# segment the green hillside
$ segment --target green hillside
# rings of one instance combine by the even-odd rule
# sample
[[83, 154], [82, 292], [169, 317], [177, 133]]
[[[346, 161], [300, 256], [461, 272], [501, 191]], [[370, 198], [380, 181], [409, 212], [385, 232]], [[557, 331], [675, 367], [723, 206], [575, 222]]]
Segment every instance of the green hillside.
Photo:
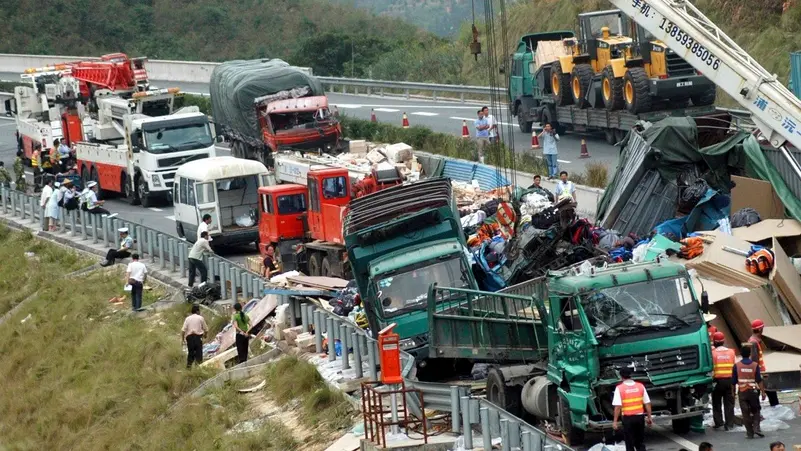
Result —
[[334, 0], [340, 3], [351, 5], [358, 8], [367, 9], [381, 16], [394, 17], [399, 18], [441, 36], [453, 36], [457, 34], [463, 22], [472, 20], [474, 11], [477, 20], [484, 18], [484, 0], [349, 0]]

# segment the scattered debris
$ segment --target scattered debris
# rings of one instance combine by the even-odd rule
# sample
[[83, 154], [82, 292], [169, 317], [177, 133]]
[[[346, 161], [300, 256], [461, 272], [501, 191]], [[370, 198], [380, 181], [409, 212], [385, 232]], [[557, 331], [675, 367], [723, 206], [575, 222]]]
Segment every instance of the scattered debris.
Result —
[[265, 387], [266, 383], [266, 380], [263, 380], [262, 382], [255, 386], [249, 388], [241, 389], [238, 390], [239, 393], [251, 393], [260, 390]]

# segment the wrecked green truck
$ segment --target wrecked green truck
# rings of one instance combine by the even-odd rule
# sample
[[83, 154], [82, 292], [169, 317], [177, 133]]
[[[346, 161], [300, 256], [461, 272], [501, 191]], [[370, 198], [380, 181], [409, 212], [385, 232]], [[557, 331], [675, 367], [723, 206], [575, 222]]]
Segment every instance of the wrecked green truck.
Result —
[[671, 420], [674, 432], [685, 433], [702, 418], [705, 404], [702, 400], [712, 381], [711, 347], [698, 300], [684, 266], [664, 260], [639, 264], [623, 263], [601, 268], [586, 267], [582, 273], [574, 269], [551, 272], [547, 276], [520, 284], [517, 292], [528, 292], [528, 296], [488, 293], [456, 288], [432, 287], [428, 298], [429, 358], [467, 359], [471, 361], [492, 363], [487, 376], [487, 396], [490, 401], [518, 416], [529, 415], [542, 419], [555, 421], [572, 445], [581, 442], [586, 431], [600, 432], [611, 429], [613, 414], [612, 400], [621, 367], [631, 367], [634, 379], [644, 383], [649, 393], [655, 419]]

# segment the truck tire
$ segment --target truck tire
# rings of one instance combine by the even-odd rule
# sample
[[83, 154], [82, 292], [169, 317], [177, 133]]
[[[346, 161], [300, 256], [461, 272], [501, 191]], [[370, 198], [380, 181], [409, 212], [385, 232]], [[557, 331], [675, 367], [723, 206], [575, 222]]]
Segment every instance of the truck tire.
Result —
[[139, 205], [140, 201], [137, 195], [136, 189], [131, 187], [131, 183], [127, 174], [123, 172], [121, 183], [121, 192], [123, 199], [131, 205]]
[[335, 258], [331, 255], [327, 255], [322, 261], [321, 270], [321, 276], [326, 277], [331, 277], [342, 278], [343, 275], [337, 272], [335, 268], [337, 267]]
[[564, 74], [558, 61], [552, 64], [551, 84], [551, 88], [553, 95], [553, 99], [557, 106], [562, 106], [571, 105], [573, 102], [572, 96], [570, 92], [570, 74]]
[[624, 97], [626, 108], [631, 114], [638, 114], [647, 112], [651, 110], [651, 98], [649, 88], [649, 80], [644, 68], [640, 67], [634, 67], [628, 69], [624, 77]]
[[574, 104], [581, 108], [586, 108], [589, 104], [586, 98], [587, 96], [587, 92], [592, 82], [594, 72], [592, 66], [588, 64], [579, 64], [574, 67], [571, 76], [571, 93]]
[[143, 177], [140, 175], [136, 177], [136, 184], [137, 196], [139, 199], [141, 204], [144, 208], [148, 208], [152, 205], [152, 201], [150, 196], [147, 190], [147, 185]]
[[611, 66], [607, 66], [602, 73], [602, 95], [604, 103], [606, 109], [610, 111], [620, 110], [625, 106], [623, 94], [623, 90], [624, 82], [623, 78], [614, 78], [614, 72]]
[[503, 408], [511, 414], [521, 418], [523, 412], [522, 408], [521, 399], [522, 387], [510, 387], [506, 385], [504, 376], [498, 368], [494, 367], [489, 370], [487, 378], [486, 395], [488, 400], [497, 406]]
[[522, 133], [531, 133], [532, 127], [533, 122], [529, 116], [528, 112], [521, 106], [517, 106], [517, 119], [519, 128]]
[[685, 435], [689, 433], [691, 429], [691, 418], [681, 418], [679, 419], [672, 420], [672, 428], [673, 432], [679, 435]]
[[716, 88], [717, 87], [713, 86], [706, 91], [702, 93], [697, 95], [691, 96], [691, 99], [693, 106], [706, 106], [713, 105], [716, 99], [716, 95], [717, 93]]
[[321, 276], [322, 272], [322, 264], [321, 259], [322, 261], [321, 255], [317, 252], [311, 251], [308, 260], [308, 267], [309, 275], [314, 277]]
[[570, 414], [569, 403], [563, 396], [559, 396], [559, 413], [562, 432], [567, 441], [566, 445], [573, 446], [582, 444], [584, 440], [584, 432], [586, 431], [576, 428], [572, 423], [572, 418]]

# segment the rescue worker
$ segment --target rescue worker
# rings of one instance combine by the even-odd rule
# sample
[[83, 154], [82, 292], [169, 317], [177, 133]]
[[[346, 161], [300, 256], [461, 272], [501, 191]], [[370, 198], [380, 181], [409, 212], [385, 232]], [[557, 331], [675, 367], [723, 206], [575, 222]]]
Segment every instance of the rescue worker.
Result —
[[8, 171], [5, 167], [4, 162], [0, 161], [0, 186], [7, 187], [9, 187], [12, 180], [11, 176]]
[[19, 151], [17, 151], [15, 162], [14, 160], [13, 168], [15, 176], [16, 189], [24, 192], [26, 189], [26, 185], [24, 173], [23, 153], [20, 149]]
[[[762, 336], [764, 328], [764, 322], [760, 319], [756, 319], [751, 323], [752, 330], [752, 334], [748, 341], [752, 346], [752, 351], [751, 355], [754, 356], [759, 365], [761, 374], [763, 379], [766, 383], [765, 385], [769, 385], [768, 381], [769, 377], [767, 373], [764, 361], [764, 355], [765, 345]], [[779, 405], [778, 396], [776, 390], [766, 390], [765, 392], [769, 400], [770, 406], [773, 407]]]
[[129, 230], [126, 226], [122, 228], [118, 229], [120, 236], [120, 245], [118, 249], [111, 249], [107, 252], [106, 261], [102, 262], [101, 266], [105, 267], [114, 264], [115, 260], [129, 257], [135, 241], [129, 236]]
[[750, 343], [742, 346], [741, 351], [742, 360], [734, 365], [732, 376], [732, 391], [738, 393], [740, 407], [742, 412], [743, 424], [746, 428], [747, 438], [753, 439], [755, 434], [760, 437], [764, 437], [761, 431], [760, 423], [761, 419], [761, 409], [759, 396], [761, 391], [762, 400], [766, 399], [763, 381], [758, 362], [751, 360], [752, 345]]
[[86, 195], [85, 202], [87, 211], [91, 214], [102, 214], [109, 215], [109, 211], [103, 208], [104, 201], [99, 201], [97, 198], [97, 182], [92, 181], [87, 184], [88, 192]]
[[712, 352], [713, 362], [713, 372], [714, 386], [712, 394], [712, 406], [714, 422], [713, 428], [717, 429], [723, 426], [727, 431], [734, 426], [734, 393], [732, 389], [732, 373], [736, 359], [735, 351], [724, 346], [725, 335], [718, 331], [713, 334], [713, 344], [714, 348]]
[[30, 161], [34, 177], [34, 193], [36, 188], [41, 182], [41, 162], [40, 158], [41, 150], [41, 146], [38, 144], [36, 144], [32, 153]]
[[649, 427], [652, 423], [650, 398], [643, 384], [631, 379], [632, 371], [630, 367], [624, 367], [619, 370], [622, 381], [615, 389], [613, 400], [614, 411], [613, 428], [617, 430], [619, 426], [619, 420], [622, 414], [624, 439], [627, 451], [645, 451], [644, 437], [646, 421]]

